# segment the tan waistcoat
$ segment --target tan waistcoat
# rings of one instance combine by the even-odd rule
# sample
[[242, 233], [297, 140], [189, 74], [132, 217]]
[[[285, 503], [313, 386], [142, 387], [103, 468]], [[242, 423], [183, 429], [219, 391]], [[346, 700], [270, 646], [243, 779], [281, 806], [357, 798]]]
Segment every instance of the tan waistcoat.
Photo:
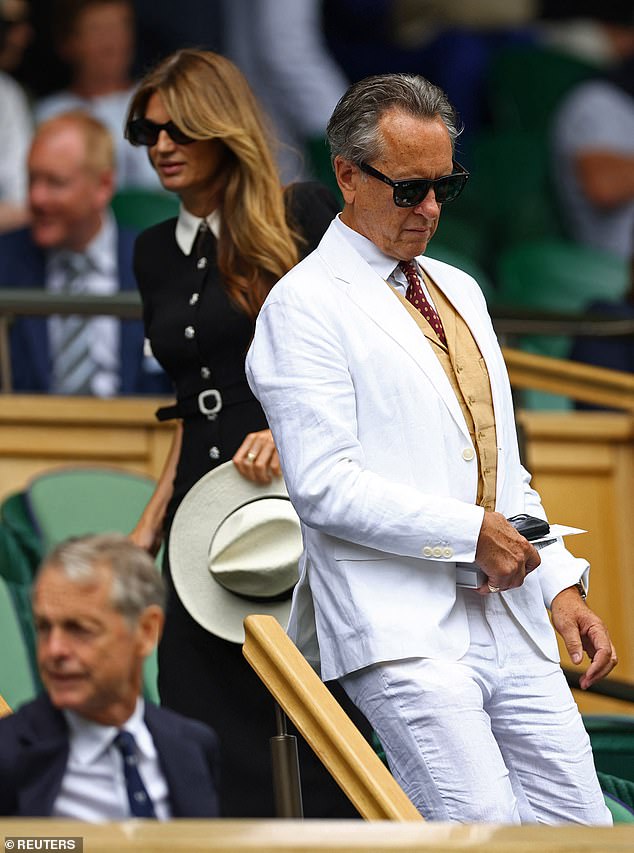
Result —
[[427, 275], [423, 272], [425, 283], [441, 320], [447, 341], [447, 348], [442, 344], [429, 323], [397, 290], [392, 291], [401, 301], [429, 341], [444, 370], [457, 398], [467, 425], [476, 453], [478, 464], [478, 481], [477, 504], [488, 510], [495, 510], [497, 466], [497, 442], [492, 397], [488, 372], [479, 348], [468, 326], [449, 300]]

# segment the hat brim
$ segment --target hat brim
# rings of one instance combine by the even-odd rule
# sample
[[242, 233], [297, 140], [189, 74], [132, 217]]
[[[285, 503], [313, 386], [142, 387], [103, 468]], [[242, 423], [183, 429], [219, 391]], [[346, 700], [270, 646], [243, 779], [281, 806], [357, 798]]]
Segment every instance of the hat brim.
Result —
[[269, 484], [255, 484], [240, 475], [233, 463], [229, 461], [213, 469], [196, 482], [183, 499], [176, 512], [169, 536], [169, 559], [172, 578], [179, 597], [192, 618], [207, 631], [231, 642], [243, 644], [245, 638], [243, 622], [247, 615], [254, 613], [272, 615], [286, 628], [291, 606], [291, 594], [284, 600], [250, 600], [226, 589], [214, 579], [208, 567], [210, 545], [218, 528], [232, 512], [252, 501], [267, 497], [288, 499], [288, 494], [282, 477], [276, 478]]

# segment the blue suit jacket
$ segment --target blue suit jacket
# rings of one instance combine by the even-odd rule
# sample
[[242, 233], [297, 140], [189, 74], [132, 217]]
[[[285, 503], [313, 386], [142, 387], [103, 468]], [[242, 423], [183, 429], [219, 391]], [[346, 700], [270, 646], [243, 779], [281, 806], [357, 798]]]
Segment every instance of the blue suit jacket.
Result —
[[[10, 339], [13, 382], [13, 390], [20, 392], [50, 392], [51, 364], [49, 349], [47, 317], [17, 317], [11, 326]], [[33, 242], [29, 229], [22, 229], [0, 235], [0, 287], [32, 289], [45, 288], [46, 253]], [[141, 320], [122, 320], [121, 326], [119, 362], [121, 374], [120, 394], [162, 394], [171, 392], [171, 385], [164, 373], [148, 370], [148, 360], [143, 355], [144, 330]], [[119, 285], [122, 291], [136, 290], [136, 283], [132, 269], [132, 259], [135, 237], [135, 232], [117, 228]]]
[[[50, 817], [63, 778], [69, 751], [68, 732], [64, 715], [54, 707], [45, 693], [25, 705], [15, 713], [0, 720], [0, 816]], [[217, 790], [218, 747], [215, 733], [205, 725], [146, 702], [144, 719], [154, 741], [168, 786], [173, 817], [217, 817], [219, 813]]]

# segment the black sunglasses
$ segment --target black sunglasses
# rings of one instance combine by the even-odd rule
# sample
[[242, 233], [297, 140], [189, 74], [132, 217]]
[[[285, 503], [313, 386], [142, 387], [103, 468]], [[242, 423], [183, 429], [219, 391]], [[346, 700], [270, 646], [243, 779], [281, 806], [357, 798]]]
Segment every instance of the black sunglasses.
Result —
[[433, 179], [393, 180], [365, 162], [361, 162], [357, 165], [363, 172], [387, 184], [393, 188], [393, 200], [395, 205], [399, 207], [413, 207], [421, 203], [426, 197], [430, 189], [434, 190], [435, 198], [438, 203], [444, 203], [456, 199], [463, 190], [469, 176], [468, 172], [457, 162], [453, 161], [454, 170], [452, 174]]
[[196, 140], [182, 132], [171, 120], [163, 124], [158, 124], [146, 118], [138, 118], [129, 121], [126, 127], [125, 137], [134, 145], [139, 146], [152, 146], [156, 145], [161, 131], [165, 131], [173, 142], [180, 145], [187, 145], [192, 143]]

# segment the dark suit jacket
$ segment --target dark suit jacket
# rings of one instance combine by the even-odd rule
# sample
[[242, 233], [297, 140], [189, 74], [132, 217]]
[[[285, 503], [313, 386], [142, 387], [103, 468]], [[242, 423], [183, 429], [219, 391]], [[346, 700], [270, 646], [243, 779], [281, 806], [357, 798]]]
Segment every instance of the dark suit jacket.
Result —
[[[10, 337], [13, 389], [19, 392], [50, 392], [51, 360], [49, 354], [47, 316], [17, 317], [11, 327]], [[33, 243], [29, 229], [21, 229], [0, 235], [0, 287], [32, 289], [45, 288], [45, 275], [46, 253]], [[171, 385], [163, 373], [147, 371], [148, 362], [143, 355], [144, 332], [142, 322], [134, 320], [122, 320], [121, 325], [120, 346], [121, 394], [162, 394], [171, 392]], [[125, 229], [118, 229], [118, 268], [121, 291], [136, 290], [136, 283], [132, 270], [132, 256], [136, 233]]]
[[[63, 714], [53, 707], [45, 693], [25, 705], [15, 713], [0, 720], [0, 816], [49, 817], [61, 785], [68, 757], [69, 743], [67, 727]], [[153, 738], [168, 786], [173, 817], [201, 818], [218, 816], [218, 800], [216, 784], [218, 761], [218, 747], [215, 733], [203, 724], [146, 702], [144, 719]]]

